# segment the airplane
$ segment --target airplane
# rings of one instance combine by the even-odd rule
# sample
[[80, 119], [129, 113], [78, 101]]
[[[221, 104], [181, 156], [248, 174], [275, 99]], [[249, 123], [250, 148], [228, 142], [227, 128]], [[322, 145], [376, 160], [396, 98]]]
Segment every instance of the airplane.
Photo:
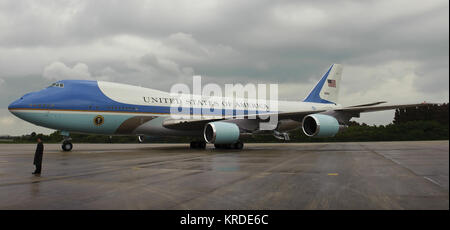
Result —
[[[383, 101], [344, 107], [338, 102], [339, 91], [343, 67], [339, 64], [333, 64], [304, 99], [300, 101], [278, 101], [278, 109], [272, 109], [269, 105], [250, 108], [248, 104], [240, 109], [235, 105], [240, 99], [235, 99], [230, 105], [226, 106], [210, 116], [200, 116], [203, 110], [198, 107], [205, 108], [205, 104], [193, 103], [187, 109], [190, 118], [174, 118], [171, 114], [171, 105], [177, 98], [168, 92], [137, 86], [103, 81], [85, 80], [64, 80], [58, 81], [39, 91], [27, 93], [9, 105], [8, 110], [16, 116], [33, 124], [61, 131], [63, 137], [62, 146], [62, 151], [71, 151], [73, 147], [69, 133], [76, 133], [114, 135], [136, 135], [140, 143], [152, 136], [190, 136], [193, 140], [190, 144], [190, 148], [197, 149], [204, 149], [207, 143], [213, 144], [216, 149], [242, 149], [244, 145], [241, 139], [246, 135], [257, 135], [269, 132], [276, 138], [284, 140], [290, 140], [288, 132], [298, 129], [302, 130], [305, 135], [312, 137], [332, 137], [345, 128], [351, 118], [359, 117], [361, 113], [429, 105], [427, 103], [388, 105], [379, 106]], [[261, 115], [276, 115], [278, 120], [271, 130], [261, 130], [260, 125], [268, 120]], [[223, 97], [214, 99], [222, 103], [228, 99]], [[202, 97], [203, 102], [211, 99]], [[206, 104], [207, 109], [212, 109]]]

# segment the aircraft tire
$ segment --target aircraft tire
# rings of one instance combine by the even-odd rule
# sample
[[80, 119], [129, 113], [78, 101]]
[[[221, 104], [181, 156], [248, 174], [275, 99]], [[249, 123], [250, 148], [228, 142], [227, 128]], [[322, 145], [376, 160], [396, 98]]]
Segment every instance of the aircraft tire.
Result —
[[205, 149], [206, 147], [206, 142], [197, 141], [194, 141], [190, 142], [190, 148], [193, 149]]
[[233, 144], [233, 146], [234, 149], [239, 149], [239, 150], [243, 149], [244, 145], [244, 143], [240, 141], [239, 141]]
[[214, 144], [215, 148], [218, 149], [236, 149], [240, 150], [243, 149], [244, 143], [240, 141], [237, 142], [233, 144]]
[[73, 144], [69, 141], [64, 141], [62, 144], [62, 150], [68, 152], [66, 151], [71, 151], [73, 147]]

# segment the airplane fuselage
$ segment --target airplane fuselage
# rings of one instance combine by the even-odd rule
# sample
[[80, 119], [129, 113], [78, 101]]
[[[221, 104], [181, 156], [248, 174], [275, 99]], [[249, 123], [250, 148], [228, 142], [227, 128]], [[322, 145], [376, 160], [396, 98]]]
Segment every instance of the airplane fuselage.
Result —
[[209, 117], [223, 117], [229, 115], [240, 115], [263, 114], [273, 112], [278, 112], [321, 110], [336, 109], [341, 105], [295, 101], [277, 101], [277, 108], [269, 101], [263, 102], [225, 97], [207, 98], [190, 95], [179, 97], [174, 96], [167, 92], [142, 87], [123, 84], [99, 81], [73, 80], [62, 80], [40, 91], [29, 93], [9, 105], [8, 109], [16, 116], [31, 123], [48, 128], [70, 132], [103, 134], [110, 135], [202, 135], [200, 130], [177, 130], [165, 128], [162, 123], [171, 116], [171, 106], [178, 101], [187, 114], [194, 118], [198, 116]]

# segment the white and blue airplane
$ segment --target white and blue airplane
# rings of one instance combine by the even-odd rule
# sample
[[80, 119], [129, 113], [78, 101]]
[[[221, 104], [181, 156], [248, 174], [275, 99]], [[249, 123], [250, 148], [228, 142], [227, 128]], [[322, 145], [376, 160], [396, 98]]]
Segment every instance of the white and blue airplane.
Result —
[[[315, 137], [332, 137], [345, 127], [352, 117], [359, 117], [361, 113], [428, 105], [426, 103], [378, 106], [384, 102], [379, 102], [345, 107], [339, 104], [338, 96], [342, 73], [342, 66], [338, 64], [333, 64], [315, 86], [303, 101], [278, 101], [278, 109], [272, 109], [269, 104], [262, 106], [251, 106], [247, 103], [244, 107], [235, 106], [239, 99], [232, 100], [231, 105], [226, 98], [215, 99], [223, 102], [227, 101], [227, 105], [212, 115], [195, 117], [204, 111], [205, 102], [211, 98], [202, 98], [199, 103], [192, 103], [187, 110], [189, 114], [193, 115], [191, 119], [173, 118], [171, 114], [171, 105], [176, 98], [170, 93], [142, 87], [102, 81], [80, 80], [63, 80], [52, 84], [48, 87], [39, 91], [26, 94], [9, 105], [8, 110], [19, 118], [34, 124], [52, 129], [59, 130], [64, 137], [61, 148], [65, 151], [71, 151], [73, 146], [69, 133], [79, 133], [113, 135], [136, 135], [141, 143], [149, 136], [192, 136], [191, 148], [205, 148], [207, 143], [212, 143], [217, 148], [226, 148], [243, 149], [243, 142], [239, 139], [244, 135], [260, 134], [269, 132], [279, 139], [289, 140], [288, 131], [300, 129], [308, 136]], [[260, 123], [267, 122], [267, 118], [263, 119], [257, 115], [272, 114], [278, 115], [278, 121], [272, 130], [260, 130]]]

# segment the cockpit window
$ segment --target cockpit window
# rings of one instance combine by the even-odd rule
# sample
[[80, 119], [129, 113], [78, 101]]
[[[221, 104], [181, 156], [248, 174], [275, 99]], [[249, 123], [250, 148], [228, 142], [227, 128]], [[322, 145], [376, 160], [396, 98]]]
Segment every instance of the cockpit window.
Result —
[[62, 83], [54, 83], [49, 86], [50, 87], [57, 87], [64, 88], [64, 84]]

